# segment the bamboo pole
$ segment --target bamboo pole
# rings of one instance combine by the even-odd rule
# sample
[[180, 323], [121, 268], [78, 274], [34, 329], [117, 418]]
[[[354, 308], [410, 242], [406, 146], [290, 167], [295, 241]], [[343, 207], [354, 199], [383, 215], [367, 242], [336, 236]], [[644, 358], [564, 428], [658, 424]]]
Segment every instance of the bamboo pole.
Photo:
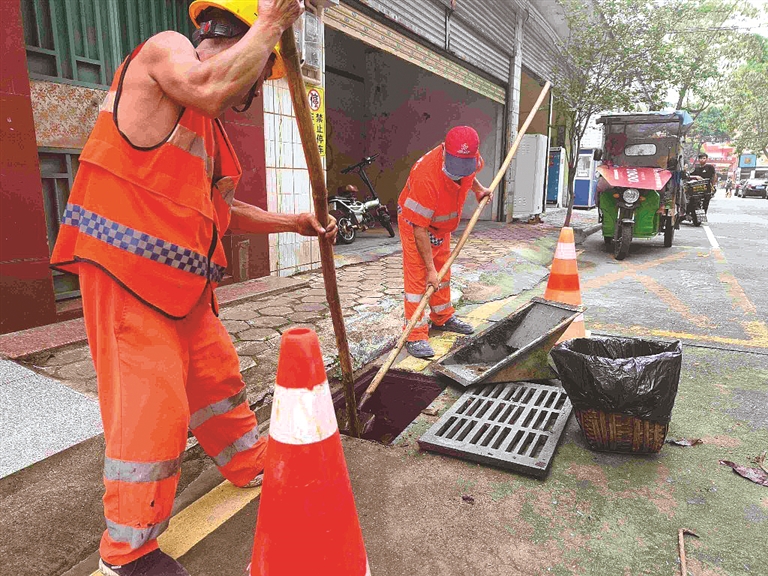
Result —
[[[313, 125], [293, 30], [292, 26], [283, 31], [280, 41], [281, 55], [285, 63], [286, 73], [295, 114], [308, 167], [312, 190], [315, 213], [321, 225], [326, 228], [328, 221], [328, 197], [322, 165]], [[360, 426], [356, 406], [352, 366], [345, 326], [339, 297], [334, 260], [333, 247], [331, 243], [320, 239], [319, 243], [323, 278], [337, 344], [350, 431], [357, 438], [360, 434]]]
[[[373, 394], [394, 362], [405, 343], [408, 336], [420, 318], [429, 301], [430, 297], [434, 292], [434, 288], [430, 284], [395, 347], [379, 370], [362, 397], [359, 405], [360, 409]], [[521, 141], [550, 88], [550, 84], [548, 81], [543, 88], [533, 108], [528, 115], [509, 151], [502, 165], [491, 184], [490, 188], [491, 192], [496, 190], [519, 146]], [[490, 198], [487, 196], [482, 199], [446, 263], [442, 267], [438, 274], [438, 284], [448, 271], [467, 241], [470, 234]]]

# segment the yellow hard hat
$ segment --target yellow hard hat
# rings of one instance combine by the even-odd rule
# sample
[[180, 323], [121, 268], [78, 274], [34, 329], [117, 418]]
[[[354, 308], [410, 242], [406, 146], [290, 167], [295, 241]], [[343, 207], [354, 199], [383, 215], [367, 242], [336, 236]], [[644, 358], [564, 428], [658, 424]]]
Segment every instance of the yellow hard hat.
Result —
[[[217, 8], [229, 12], [250, 27], [254, 24], [258, 17], [258, 0], [194, 0], [189, 7], [189, 15], [196, 28], [201, 28], [198, 19], [201, 13], [208, 8]], [[284, 77], [286, 73], [284, 63], [279, 49], [279, 45], [275, 45], [272, 53], [275, 57], [271, 73], [268, 79], [274, 80]]]

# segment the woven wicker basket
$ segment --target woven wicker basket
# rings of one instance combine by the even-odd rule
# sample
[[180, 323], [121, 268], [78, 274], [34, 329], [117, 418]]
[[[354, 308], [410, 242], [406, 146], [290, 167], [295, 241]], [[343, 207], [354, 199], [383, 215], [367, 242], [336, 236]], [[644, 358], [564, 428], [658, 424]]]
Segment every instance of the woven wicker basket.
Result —
[[668, 424], [660, 424], [629, 415], [602, 412], [597, 410], [575, 410], [576, 418], [592, 449], [602, 451], [629, 453], [658, 453], [663, 446], [668, 429]]

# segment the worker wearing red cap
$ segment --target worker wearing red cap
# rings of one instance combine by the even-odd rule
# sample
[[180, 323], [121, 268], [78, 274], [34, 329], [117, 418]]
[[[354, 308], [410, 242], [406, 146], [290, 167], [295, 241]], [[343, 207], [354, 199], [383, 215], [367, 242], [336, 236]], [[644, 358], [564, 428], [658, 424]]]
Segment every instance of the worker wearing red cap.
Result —
[[[483, 168], [483, 161], [479, 153], [479, 136], [472, 127], [460, 126], [451, 129], [447, 134], [444, 142], [426, 154], [415, 163], [398, 201], [399, 227], [403, 251], [403, 259], [406, 321], [411, 318], [428, 286], [433, 286], [435, 291], [430, 299], [430, 318], [435, 329], [471, 335], [473, 327], [455, 316], [450, 293], [450, 269], [438, 284], [438, 271], [445, 263], [450, 255], [450, 235], [458, 226], [466, 196], [471, 189], [478, 201], [492, 193], [478, 182], [475, 175]], [[413, 357], [430, 358], [435, 354], [428, 341], [428, 320], [422, 315], [406, 341], [406, 348]]]

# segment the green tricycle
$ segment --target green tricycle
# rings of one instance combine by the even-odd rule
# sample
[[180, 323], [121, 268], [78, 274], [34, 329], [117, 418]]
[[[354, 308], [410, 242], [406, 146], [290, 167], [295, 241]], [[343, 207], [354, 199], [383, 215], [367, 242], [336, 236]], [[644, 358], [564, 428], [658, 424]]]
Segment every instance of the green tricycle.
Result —
[[597, 184], [599, 217], [606, 246], [612, 248], [616, 260], [622, 260], [627, 257], [632, 240], [636, 238], [648, 239], [664, 233], [664, 247], [672, 247], [674, 235], [685, 212], [684, 192], [682, 188], [682, 160], [680, 153], [682, 140], [693, 121], [686, 111], [603, 115], [596, 121], [605, 126], [603, 163], [597, 168], [599, 179]]

